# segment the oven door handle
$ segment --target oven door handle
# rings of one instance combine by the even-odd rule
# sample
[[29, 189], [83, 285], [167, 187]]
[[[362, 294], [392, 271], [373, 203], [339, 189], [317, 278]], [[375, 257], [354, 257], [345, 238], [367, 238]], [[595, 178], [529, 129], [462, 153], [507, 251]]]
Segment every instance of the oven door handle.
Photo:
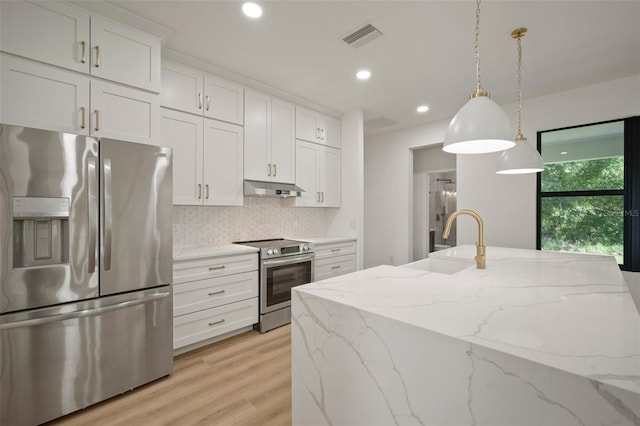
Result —
[[264, 267], [268, 267], [288, 264], [303, 263], [301, 262], [309, 261], [314, 259], [314, 254], [304, 254], [306, 255], [291, 256], [279, 259], [269, 260], [264, 260], [262, 263]]

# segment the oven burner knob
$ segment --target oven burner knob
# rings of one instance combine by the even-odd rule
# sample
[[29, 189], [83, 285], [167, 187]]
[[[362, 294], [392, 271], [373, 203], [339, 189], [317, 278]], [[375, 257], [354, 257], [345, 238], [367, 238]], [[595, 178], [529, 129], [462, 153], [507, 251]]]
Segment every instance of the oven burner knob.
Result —
[[278, 254], [278, 249], [274, 249], [273, 252], [274, 254]]
[[308, 247], [306, 245], [302, 245], [301, 248], [302, 251], [304, 251], [308, 250]]
[[267, 252], [268, 255], [272, 255], [274, 253], [272, 249], [268, 249]]

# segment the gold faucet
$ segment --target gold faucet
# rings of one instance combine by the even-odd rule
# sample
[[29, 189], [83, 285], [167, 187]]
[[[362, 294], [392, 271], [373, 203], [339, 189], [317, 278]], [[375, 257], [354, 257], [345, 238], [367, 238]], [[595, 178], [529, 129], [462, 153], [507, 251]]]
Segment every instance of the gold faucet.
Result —
[[478, 242], [476, 243], [477, 253], [475, 259], [478, 269], [486, 269], [486, 259], [483, 232], [483, 222], [480, 216], [475, 212], [471, 210], [457, 210], [447, 220], [443, 234], [443, 239], [447, 239], [449, 235], [453, 221], [460, 215], [466, 214], [474, 218], [478, 223]]

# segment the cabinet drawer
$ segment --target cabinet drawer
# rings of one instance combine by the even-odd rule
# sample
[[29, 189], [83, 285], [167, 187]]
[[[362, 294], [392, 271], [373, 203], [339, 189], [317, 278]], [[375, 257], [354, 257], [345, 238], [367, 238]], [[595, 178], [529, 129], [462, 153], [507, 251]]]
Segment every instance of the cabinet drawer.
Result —
[[318, 281], [356, 271], [356, 254], [349, 254], [351, 255], [338, 256], [320, 260], [315, 262], [315, 281]]
[[344, 242], [324, 244], [315, 244], [315, 257], [316, 261], [327, 258], [337, 256], [356, 253], [356, 241], [348, 241]]
[[210, 257], [203, 259], [174, 262], [174, 284], [178, 284], [190, 281], [199, 280], [258, 270], [258, 257], [257, 253], [250, 253], [246, 254]]
[[244, 273], [196, 281], [174, 285], [174, 304], [173, 315], [178, 316], [219, 306], [258, 296], [258, 271]]
[[174, 350], [200, 341], [215, 337], [258, 322], [258, 297], [245, 300], [177, 317], [174, 318]]

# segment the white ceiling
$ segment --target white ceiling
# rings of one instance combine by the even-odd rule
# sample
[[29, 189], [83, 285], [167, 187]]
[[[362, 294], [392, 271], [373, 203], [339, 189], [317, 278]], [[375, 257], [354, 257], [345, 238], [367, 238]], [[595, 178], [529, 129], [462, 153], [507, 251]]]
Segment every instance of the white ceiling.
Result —
[[[341, 113], [356, 109], [364, 110], [365, 130], [372, 133], [449, 118], [464, 104], [475, 86], [474, 43], [475, 1], [259, 1], [264, 11], [262, 18], [253, 21], [241, 13], [241, 1], [130, 1], [112, 0], [112, 4], [175, 30], [165, 42], [165, 46]], [[640, 73], [640, 1], [484, 1], [481, 6], [480, 52], [483, 85], [499, 104], [517, 101], [517, 44], [509, 35], [516, 28], [526, 26], [529, 31], [523, 42], [523, 95], [525, 99]], [[372, 23], [385, 35], [357, 49], [344, 44], [341, 38], [366, 23]], [[374, 131], [366, 122], [382, 116], [399, 124]], [[361, 68], [370, 69], [374, 76], [368, 81], [356, 81], [355, 72]], [[431, 107], [427, 114], [418, 114], [414, 109], [424, 102]]]

